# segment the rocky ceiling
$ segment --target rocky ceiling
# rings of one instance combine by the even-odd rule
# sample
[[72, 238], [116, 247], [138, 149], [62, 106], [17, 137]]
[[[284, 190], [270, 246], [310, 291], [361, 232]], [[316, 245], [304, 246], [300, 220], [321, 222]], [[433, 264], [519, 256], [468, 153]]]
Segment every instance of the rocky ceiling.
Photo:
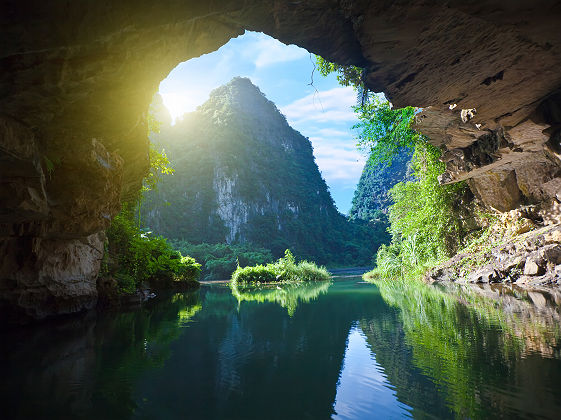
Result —
[[559, 174], [561, 111], [561, 1], [418, 1], [318, 0], [296, 1], [268, 0], [178, 0], [64, 1], [2, 0], [0, 58], [0, 256], [0, 298], [40, 317], [55, 312], [74, 312], [95, 302], [95, 283], [102, 251], [103, 232], [119, 208], [120, 200], [136, 191], [148, 166], [146, 111], [157, 86], [178, 63], [212, 51], [247, 30], [262, 31], [286, 43], [294, 43], [337, 63], [358, 65], [367, 68], [367, 84], [372, 90], [385, 92], [395, 106], [415, 105], [424, 108], [417, 116], [417, 126], [434, 144], [444, 147], [448, 170], [442, 182], [470, 179], [472, 188], [488, 206], [503, 210], [517, 206], [523, 196], [530, 200], [549, 200], [561, 191]]

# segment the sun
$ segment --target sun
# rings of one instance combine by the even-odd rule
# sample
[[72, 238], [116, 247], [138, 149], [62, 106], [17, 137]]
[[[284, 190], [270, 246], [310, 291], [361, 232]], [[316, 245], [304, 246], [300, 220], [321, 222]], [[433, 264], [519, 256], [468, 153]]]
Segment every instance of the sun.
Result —
[[196, 95], [190, 92], [167, 92], [165, 93], [160, 93], [165, 107], [166, 107], [170, 114], [173, 122], [182, 117], [186, 113], [194, 111], [196, 107], [204, 102], [205, 98], [200, 98]]

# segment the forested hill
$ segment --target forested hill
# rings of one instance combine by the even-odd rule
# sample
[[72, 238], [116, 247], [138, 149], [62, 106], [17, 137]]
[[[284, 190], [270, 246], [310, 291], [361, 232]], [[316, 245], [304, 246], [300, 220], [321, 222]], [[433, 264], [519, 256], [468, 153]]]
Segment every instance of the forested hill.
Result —
[[315, 162], [310, 141], [289, 126], [285, 118], [279, 111], [249, 79], [237, 77], [225, 85], [214, 90], [207, 102], [172, 126], [164, 125], [153, 140], [157, 148], [164, 148], [176, 173], [172, 176], [163, 176], [157, 191], [149, 193], [142, 207], [143, 223], [156, 232], [170, 238], [184, 239], [194, 243], [252, 243], [271, 250], [274, 256], [279, 256], [289, 247], [298, 257], [313, 259], [319, 263], [368, 264], [381, 241], [386, 239], [384, 231], [378, 232], [365, 223], [351, 223], [337, 211], [331, 196]]
[[374, 159], [370, 158], [366, 163], [355, 191], [349, 216], [352, 220], [362, 220], [369, 221], [378, 219], [387, 213], [389, 205], [391, 205], [391, 198], [388, 191], [395, 185], [407, 179], [409, 170], [408, 164], [412, 156], [412, 151], [408, 149], [403, 149], [400, 153], [393, 158], [391, 164], [379, 163], [374, 163]]

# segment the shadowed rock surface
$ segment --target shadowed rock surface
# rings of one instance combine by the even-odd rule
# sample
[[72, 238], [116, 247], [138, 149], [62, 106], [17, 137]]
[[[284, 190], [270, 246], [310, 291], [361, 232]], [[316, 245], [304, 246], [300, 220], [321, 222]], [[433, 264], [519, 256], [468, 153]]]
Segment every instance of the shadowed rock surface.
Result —
[[[1, 1], [0, 89], [2, 100], [0, 104], [0, 300], [4, 309], [18, 308], [34, 317], [87, 308], [96, 302], [96, 291], [91, 282], [97, 276], [102, 240], [96, 240], [118, 210], [120, 200], [137, 190], [148, 167], [147, 109], [158, 84], [178, 63], [214, 50], [247, 30], [262, 31], [286, 43], [294, 43], [337, 63], [366, 67], [366, 83], [373, 91], [384, 91], [395, 106], [414, 105], [426, 108], [418, 116], [418, 128], [449, 153], [443, 183], [472, 178], [471, 187], [489, 207], [511, 209], [523, 201], [540, 201], [546, 209], [559, 203], [561, 134], [561, 47], [561, 2], [485, 1], [474, 3], [459, 1], [356, 1], [316, 0], [303, 2], [263, 0], [201, 2], [170, 1], [70, 2], [57, 0], [46, 3], [37, 1]], [[87, 259], [80, 248], [92, 248], [92, 257]], [[25, 303], [32, 292], [33, 304]]]

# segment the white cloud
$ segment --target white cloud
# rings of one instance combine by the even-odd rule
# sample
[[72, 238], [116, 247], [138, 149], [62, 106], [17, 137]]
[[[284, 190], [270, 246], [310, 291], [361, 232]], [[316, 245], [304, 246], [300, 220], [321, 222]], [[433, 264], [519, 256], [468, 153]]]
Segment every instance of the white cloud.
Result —
[[321, 170], [324, 177], [328, 183], [338, 181], [350, 187], [354, 187], [362, 172], [366, 159], [363, 155], [350, 144], [346, 144], [336, 140], [316, 137], [310, 138], [314, 149], [314, 154], [316, 157], [316, 161]]
[[324, 137], [333, 137], [344, 138], [348, 138], [351, 136], [350, 132], [332, 128], [324, 128], [317, 130], [318, 134]]
[[297, 60], [308, 56], [310, 54], [306, 50], [294, 45], [286, 45], [275, 39], [261, 33], [247, 33], [245, 37], [249, 41], [244, 47], [243, 56], [247, 59], [253, 61], [257, 68], [262, 68], [274, 64]]
[[312, 93], [281, 108], [281, 112], [286, 115], [287, 119], [292, 123], [296, 124], [304, 122], [318, 122], [322, 123], [329, 122], [348, 122], [356, 120], [356, 116], [351, 108], [356, 102], [356, 95], [352, 87], [337, 87], [330, 90]]

